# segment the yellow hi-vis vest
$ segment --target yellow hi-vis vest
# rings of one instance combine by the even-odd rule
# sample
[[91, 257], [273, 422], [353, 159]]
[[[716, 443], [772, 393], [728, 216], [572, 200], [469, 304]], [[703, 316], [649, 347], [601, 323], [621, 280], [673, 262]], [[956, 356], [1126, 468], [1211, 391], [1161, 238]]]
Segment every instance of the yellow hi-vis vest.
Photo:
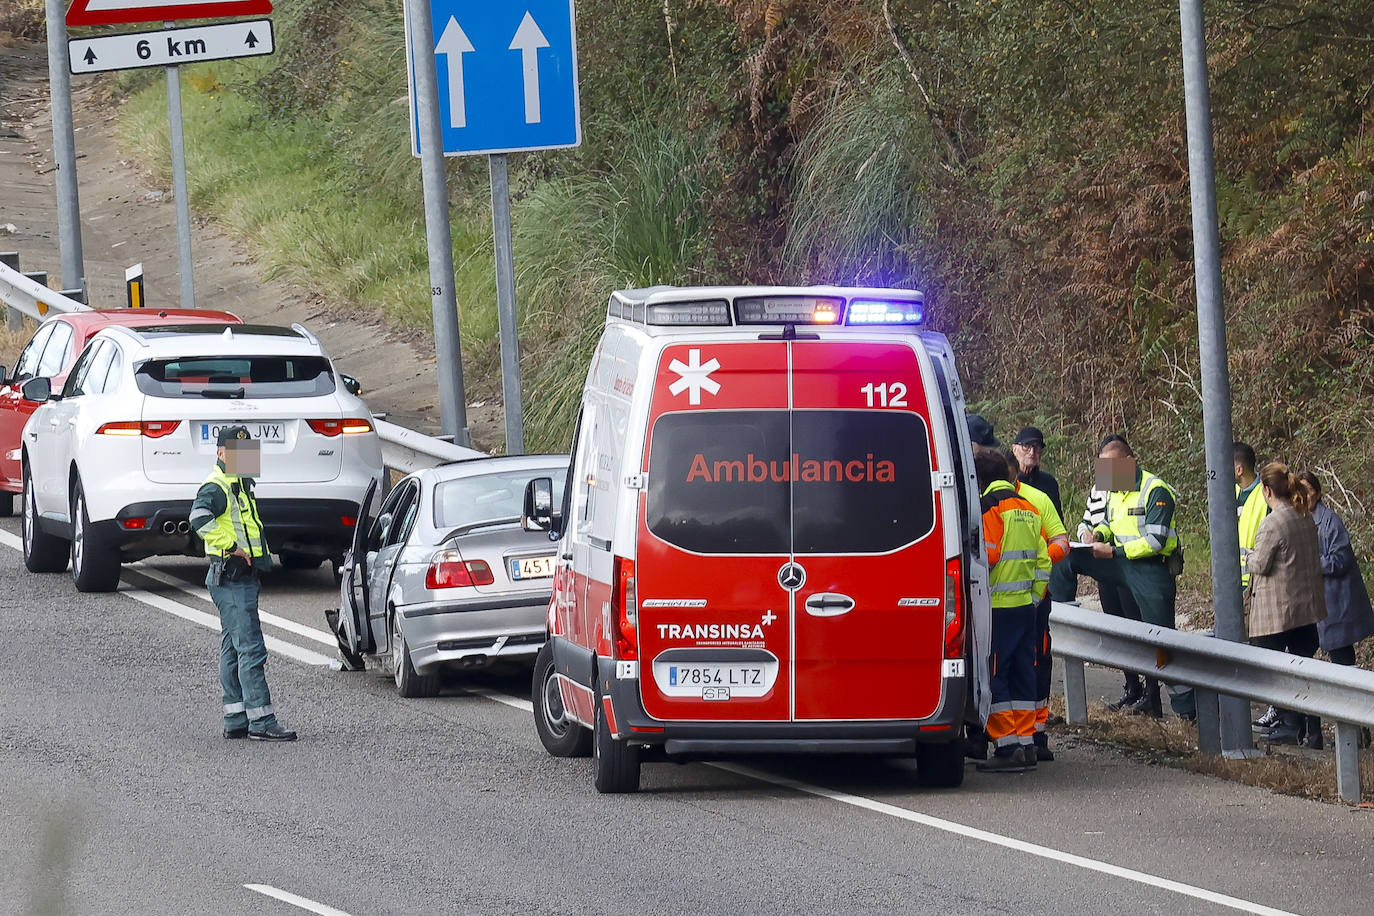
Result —
[[1155, 476], [1142, 470], [1139, 491], [1114, 491], [1109, 494], [1104, 523], [1095, 529], [1123, 548], [1126, 558], [1134, 560], [1158, 556], [1167, 558], [1178, 547], [1178, 534], [1173, 525], [1145, 525], [1144, 521], [1152, 502], [1154, 492], [1161, 487], [1175, 499], [1175, 515], [1177, 511], [1177, 499], [1172, 488]]
[[[215, 521], [215, 527], [201, 534], [207, 556], [222, 557], [229, 555], [239, 546], [250, 556], [256, 558], [266, 555], [267, 549], [255, 500], [237, 478], [227, 475], [217, 464], [214, 470], [206, 479], [204, 483], [216, 485], [224, 491], [228, 507]], [[234, 495], [237, 488], [238, 498]]]
[[984, 537], [991, 569], [989, 578], [992, 608], [1020, 607], [1038, 602], [1045, 595], [1052, 565], [1045, 540], [1041, 533], [1042, 521], [1032, 504], [1019, 495], [1009, 482], [999, 481], [990, 485], [982, 495]]
[[[1248, 554], [1255, 546], [1259, 526], [1270, 510], [1263, 494], [1263, 484], [1257, 483], [1248, 495], [1245, 504], [1238, 509], [1238, 529], [1240, 552], [1240, 563], [1242, 587], [1248, 586], [1250, 578], [1248, 571]], [[1237, 497], [1241, 489], [1237, 484]]]

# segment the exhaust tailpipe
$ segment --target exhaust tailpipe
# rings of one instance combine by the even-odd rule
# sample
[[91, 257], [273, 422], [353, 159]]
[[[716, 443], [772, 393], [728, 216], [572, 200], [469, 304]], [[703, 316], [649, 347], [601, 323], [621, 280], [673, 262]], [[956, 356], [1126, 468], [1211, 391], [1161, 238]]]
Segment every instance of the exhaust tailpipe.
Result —
[[185, 520], [177, 522], [176, 529], [178, 534], [188, 534], [190, 531], [189, 521]]
[[176, 522], [169, 520], [163, 522], [161, 526], [162, 532], [167, 535], [171, 535], [175, 533], [176, 529]]

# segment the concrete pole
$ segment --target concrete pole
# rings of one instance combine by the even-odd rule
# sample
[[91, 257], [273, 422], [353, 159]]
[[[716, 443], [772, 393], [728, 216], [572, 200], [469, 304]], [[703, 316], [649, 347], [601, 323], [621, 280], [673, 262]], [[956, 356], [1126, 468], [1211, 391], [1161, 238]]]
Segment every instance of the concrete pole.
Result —
[[411, 27], [412, 47], [416, 59], [408, 63], [414, 68], [417, 118], [425, 210], [433, 320], [438, 376], [442, 431], [459, 446], [470, 447], [462, 369], [449, 214], [431, 8], [429, 0], [406, 0]]
[[179, 69], [175, 66], [166, 67], [170, 132], [170, 147], [173, 175], [173, 189], [177, 220], [178, 255], [181, 307], [187, 309], [195, 308], [195, 298], [190, 219], [184, 141]]
[[69, 55], [65, 22], [66, 0], [47, 0], [45, 5], [54, 157], [55, 165], [62, 288], [66, 290], [82, 289], [85, 302], [85, 281], [72, 106]]
[[506, 444], [506, 454], [515, 455], [524, 453], [523, 432], [522, 389], [520, 374], [518, 327], [513, 266], [513, 250], [507, 158], [505, 154], [492, 154], [489, 158], [494, 236], [494, 242]]
[[[1246, 640], [1239, 572], [1239, 550], [1232, 453], [1233, 438], [1218, 221], [1217, 217], [1206, 45], [1202, 0], [1180, 0], [1180, 11], [1194, 246], [1195, 280], [1199, 334], [1209, 526], [1216, 636], [1238, 642]], [[1222, 696], [1219, 701], [1222, 751], [1229, 756], [1241, 756], [1253, 747], [1247, 699]]]

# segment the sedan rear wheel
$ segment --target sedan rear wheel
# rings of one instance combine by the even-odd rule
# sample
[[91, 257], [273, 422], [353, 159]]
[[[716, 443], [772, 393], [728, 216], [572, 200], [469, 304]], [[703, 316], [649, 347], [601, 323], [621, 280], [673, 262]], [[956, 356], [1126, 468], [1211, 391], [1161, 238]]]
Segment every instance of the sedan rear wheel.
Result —
[[393, 676], [399, 695], [405, 698], [427, 698], [437, 695], [439, 687], [439, 675], [419, 675], [414, 667], [399, 623], [400, 615], [393, 610], [391, 615], [392, 619], [391, 645], [393, 665]]

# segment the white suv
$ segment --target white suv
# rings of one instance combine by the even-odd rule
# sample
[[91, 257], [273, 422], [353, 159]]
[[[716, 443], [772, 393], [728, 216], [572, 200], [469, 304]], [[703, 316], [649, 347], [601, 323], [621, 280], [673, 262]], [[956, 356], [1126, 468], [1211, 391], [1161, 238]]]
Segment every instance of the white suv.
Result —
[[197, 489], [214, 467], [217, 430], [224, 425], [245, 425], [261, 443], [262, 474], [256, 491], [269, 545], [287, 568], [314, 568], [325, 559], [338, 561], [351, 543], [359, 505], [369, 483], [382, 477], [381, 447], [367, 407], [355, 394], [356, 382], [338, 373], [318, 340], [302, 327], [197, 324], [136, 328], [112, 327], [97, 333], [73, 367], [61, 392], [51, 392], [47, 378], [33, 378], [22, 387], [24, 398], [42, 403], [25, 425], [22, 440], [24, 559], [30, 572], [61, 572], [70, 560], [74, 581], [80, 591], [113, 591], [119, 583], [120, 564], [155, 555], [201, 555], [203, 547], [187, 522]]

